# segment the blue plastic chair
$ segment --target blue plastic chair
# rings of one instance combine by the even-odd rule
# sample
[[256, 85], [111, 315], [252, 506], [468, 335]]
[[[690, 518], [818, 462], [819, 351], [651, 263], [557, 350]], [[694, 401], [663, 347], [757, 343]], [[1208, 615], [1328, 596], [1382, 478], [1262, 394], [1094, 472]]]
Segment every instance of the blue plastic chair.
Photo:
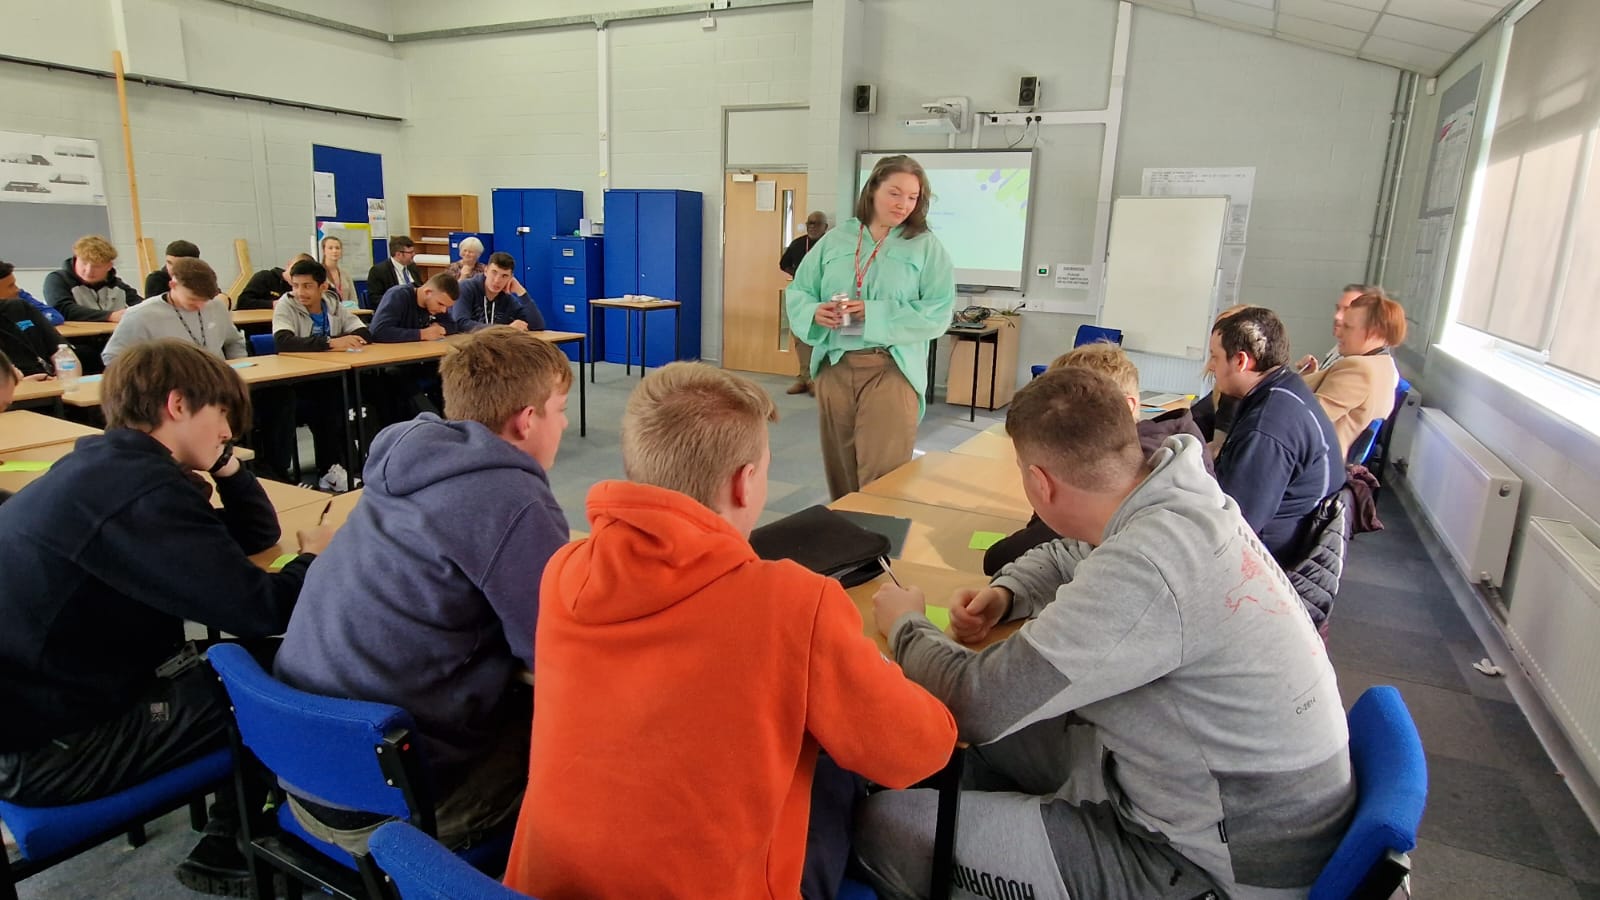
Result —
[[1348, 713], [1350, 757], [1358, 793], [1355, 815], [1344, 837], [1310, 891], [1310, 900], [1386, 900], [1402, 885], [1410, 870], [1409, 852], [1414, 848], [1427, 794], [1427, 773], [1424, 752], [1416, 727], [1397, 688], [1381, 684], [1365, 691]]
[[1048, 365], [1032, 365], [1031, 368], [1032, 378], [1036, 378], [1043, 374], [1048, 369]]
[[1377, 434], [1374, 445], [1375, 451], [1369, 456], [1370, 462], [1364, 463], [1380, 482], [1379, 488], [1374, 491], [1374, 499], [1381, 490], [1383, 476], [1390, 456], [1389, 448], [1396, 421], [1412, 386], [1404, 377], [1399, 377], [1395, 393], [1395, 402], [1390, 414]]
[[[297, 890], [296, 878], [325, 893], [348, 900], [388, 900], [381, 874], [368, 855], [356, 857], [307, 833], [290, 812], [280, 785], [323, 805], [403, 819], [430, 836], [434, 833], [434, 806], [426, 766], [413, 738], [415, 729], [411, 716], [400, 708], [386, 704], [326, 697], [294, 689], [272, 678], [242, 646], [223, 644], [212, 647], [207, 656], [227, 691], [234, 712], [233, 737], [237, 788], [243, 809], [252, 778], [266, 785], [277, 801], [274, 819], [246, 816], [241, 828], [253, 881], [259, 897], [272, 897], [272, 869], [282, 871]], [[468, 864], [485, 871], [502, 871], [512, 838], [510, 830], [464, 850], [460, 857]]]
[[1075, 336], [1074, 347], [1099, 342], [1108, 342], [1121, 345], [1123, 338], [1123, 332], [1119, 329], [1110, 328], [1086, 324], [1079, 327]]
[[1350, 451], [1347, 455], [1347, 464], [1364, 465], [1369, 461], [1377, 445], [1377, 439], [1386, 421], [1383, 417], [1371, 421], [1368, 425], [1352, 444]]
[[255, 356], [272, 355], [276, 353], [275, 336], [270, 333], [265, 334], [253, 334], [248, 336], [248, 342], [251, 355]]
[[132, 847], [145, 843], [144, 823], [188, 804], [194, 830], [203, 830], [206, 820], [205, 796], [217, 790], [227, 790], [233, 759], [226, 750], [217, 750], [163, 773], [143, 783], [111, 795], [82, 803], [56, 807], [28, 807], [0, 800], [0, 818], [16, 839], [21, 858], [15, 862], [0, 858], [0, 898], [15, 900], [16, 883], [125, 832]]
[[369, 849], [385, 880], [397, 889], [400, 900], [522, 900], [528, 896], [511, 889], [473, 868], [425, 833], [405, 823], [391, 822], [380, 827], [369, 840]]

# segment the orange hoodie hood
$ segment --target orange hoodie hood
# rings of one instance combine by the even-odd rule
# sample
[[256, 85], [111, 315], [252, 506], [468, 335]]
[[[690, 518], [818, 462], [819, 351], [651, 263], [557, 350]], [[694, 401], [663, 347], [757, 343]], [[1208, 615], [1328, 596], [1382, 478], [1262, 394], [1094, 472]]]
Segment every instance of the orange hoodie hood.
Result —
[[686, 495], [660, 487], [626, 481], [607, 481], [596, 484], [588, 495], [586, 507], [592, 535], [552, 561], [559, 589], [555, 594], [576, 622], [594, 626], [657, 615], [741, 566], [758, 560], [747, 539], [716, 513]]

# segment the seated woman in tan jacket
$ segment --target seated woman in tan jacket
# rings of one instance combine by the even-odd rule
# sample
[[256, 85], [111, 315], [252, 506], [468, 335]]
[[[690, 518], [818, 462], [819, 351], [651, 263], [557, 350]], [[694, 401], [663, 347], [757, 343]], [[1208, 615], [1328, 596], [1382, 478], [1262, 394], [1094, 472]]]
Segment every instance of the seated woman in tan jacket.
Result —
[[1407, 326], [1403, 310], [1399, 304], [1378, 293], [1366, 293], [1352, 301], [1336, 331], [1337, 346], [1342, 358], [1331, 366], [1306, 376], [1305, 380], [1334, 424], [1343, 454], [1347, 456], [1353, 443], [1374, 419], [1392, 414], [1399, 375], [1389, 351], [1404, 341]]

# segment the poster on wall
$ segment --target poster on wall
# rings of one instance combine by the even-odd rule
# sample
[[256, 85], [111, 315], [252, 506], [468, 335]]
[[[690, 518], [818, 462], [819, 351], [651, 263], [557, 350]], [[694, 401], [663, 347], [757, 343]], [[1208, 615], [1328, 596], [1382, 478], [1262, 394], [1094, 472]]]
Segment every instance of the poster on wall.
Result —
[[78, 138], [0, 131], [0, 201], [42, 204], [106, 205], [104, 179], [97, 141]]
[[1416, 242], [1402, 294], [1397, 298], [1406, 311], [1410, 333], [1406, 343], [1421, 352], [1425, 352], [1446, 286], [1446, 276], [1454, 239], [1454, 227], [1460, 195], [1470, 163], [1469, 153], [1475, 128], [1478, 91], [1482, 67], [1478, 66], [1458, 80], [1442, 94], [1416, 228]]
[[1234, 305], [1237, 301], [1244, 257], [1256, 169], [1252, 167], [1158, 167], [1143, 169], [1142, 193], [1149, 196], [1228, 196], [1229, 206], [1221, 265], [1223, 273], [1218, 302], [1219, 307]]

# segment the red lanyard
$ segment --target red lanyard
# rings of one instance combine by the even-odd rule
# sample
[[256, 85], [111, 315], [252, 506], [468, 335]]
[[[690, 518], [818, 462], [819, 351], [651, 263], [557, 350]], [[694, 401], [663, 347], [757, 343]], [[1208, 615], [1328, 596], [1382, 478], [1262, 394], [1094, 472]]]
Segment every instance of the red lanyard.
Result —
[[888, 239], [887, 234], [884, 240], [877, 243], [868, 258], [865, 268], [860, 265], [860, 254], [862, 239], [866, 232], [866, 226], [863, 225], [858, 233], [858, 241], [856, 246], [854, 263], [856, 295], [854, 299], [861, 299], [862, 287], [866, 276], [872, 265], [879, 250]]

